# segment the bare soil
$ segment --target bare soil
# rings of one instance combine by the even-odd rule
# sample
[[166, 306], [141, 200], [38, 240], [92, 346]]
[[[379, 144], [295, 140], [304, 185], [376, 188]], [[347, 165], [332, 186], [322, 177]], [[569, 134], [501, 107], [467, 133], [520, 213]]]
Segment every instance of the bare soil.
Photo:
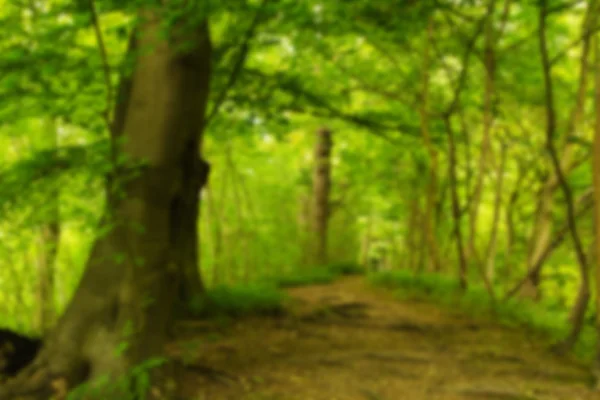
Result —
[[600, 393], [591, 390], [591, 373], [573, 360], [559, 357], [551, 353], [538, 337], [520, 330], [503, 327], [490, 321], [472, 319], [425, 302], [409, 301], [399, 302], [388, 292], [371, 287], [361, 278], [347, 278], [330, 285], [304, 287], [289, 290], [292, 300], [289, 313], [281, 317], [250, 318], [237, 321], [217, 321], [191, 323], [185, 326], [186, 334], [171, 346], [171, 354], [180, 356], [186, 365], [180, 372], [180, 396], [187, 400], [468, 400], [584, 400], [600, 399]]

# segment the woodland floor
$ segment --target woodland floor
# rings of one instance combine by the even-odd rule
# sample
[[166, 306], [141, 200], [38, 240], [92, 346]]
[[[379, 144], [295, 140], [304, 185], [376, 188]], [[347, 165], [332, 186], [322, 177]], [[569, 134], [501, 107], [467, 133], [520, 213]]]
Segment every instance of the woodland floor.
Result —
[[281, 317], [248, 318], [235, 322], [194, 323], [186, 327], [186, 336], [172, 346], [172, 352], [186, 358], [189, 364], [179, 377], [183, 398], [191, 400], [461, 400], [467, 399], [524, 400], [577, 400], [600, 399], [600, 394], [589, 389], [591, 377], [585, 368], [573, 361], [553, 355], [535, 336], [519, 330], [503, 327], [490, 321], [471, 319], [424, 302], [410, 301], [399, 302], [388, 292], [372, 287], [361, 278], [348, 278], [329, 285], [304, 287], [290, 290], [293, 299], [289, 314]]

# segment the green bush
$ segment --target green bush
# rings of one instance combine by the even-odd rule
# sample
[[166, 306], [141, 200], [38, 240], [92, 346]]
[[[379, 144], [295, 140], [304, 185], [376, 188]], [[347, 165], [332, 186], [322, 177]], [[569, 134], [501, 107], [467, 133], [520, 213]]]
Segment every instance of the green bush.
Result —
[[281, 315], [284, 311], [284, 302], [286, 297], [284, 293], [274, 286], [267, 284], [252, 284], [243, 286], [219, 286], [209, 290], [204, 298], [194, 307], [194, 311], [197, 316], [204, 317], [216, 317], [225, 316], [236, 317], [254, 315]]
[[274, 279], [275, 284], [279, 287], [283, 288], [287, 288], [311, 285], [328, 284], [332, 282], [339, 277], [344, 276], [364, 274], [365, 272], [364, 268], [355, 263], [349, 262], [341, 262], [337, 263], [333, 263], [321, 266], [310, 267], [305, 269], [299, 268], [291, 273]]
[[358, 264], [353, 262], [340, 262], [336, 263], [331, 263], [325, 267], [336, 276], [355, 275], [364, 275], [366, 272], [365, 268]]
[[276, 278], [275, 282], [278, 287], [287, 288], [318, 284], [327, 284], [332, 282], [336, 277], [332, 272], [327, 269], [321, 268], [313, 268], [303, 271], [298, 271], [289, 275]]
[[369, 280], [375, 285], [392, 289], [402, 289], [398, 294], [410, 297], [420, 297], [435, 298], [444, 302], [451, 301], [456, 294], [459, 288], [458, 282], [448, 277], [438, 274], [425, 273], [417, 274], [404, 270], [397, 271], [388, 271], [375, 273], [369, 276]]

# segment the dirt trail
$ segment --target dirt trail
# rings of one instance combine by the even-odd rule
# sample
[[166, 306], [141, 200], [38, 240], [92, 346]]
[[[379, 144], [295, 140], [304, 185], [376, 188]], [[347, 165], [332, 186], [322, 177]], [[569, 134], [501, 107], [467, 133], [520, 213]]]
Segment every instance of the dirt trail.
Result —
[[[293, 300], [291, 315], [283, 317], [247, 319], [230, 324], [195, 325], [196, 348], [189, 340], [179, 346], [182, 351], [199, 355], [182, 374], [182, 394], [186, 399], [205, 400], [476, 400], [583, 400], [600, 399], [600, 395], [588, 389], [590, 374], [575, 363], [552, 355], [525, 333], [455, 315], [423, 302], [397, 302], [391, 294], [371, 287], [360, 278], [349, 278], [330, 285], [305, 287], [290, 290]], [[205, 329], [198, 337], [199, 328]]]

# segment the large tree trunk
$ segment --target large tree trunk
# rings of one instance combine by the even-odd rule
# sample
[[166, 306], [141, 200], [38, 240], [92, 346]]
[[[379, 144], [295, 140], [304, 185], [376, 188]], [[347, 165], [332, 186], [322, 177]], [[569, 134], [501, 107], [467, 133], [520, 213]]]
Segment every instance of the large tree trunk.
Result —
[[[12, 399], [25, 392], [32, 398], [49, 398], [49, 382], [56, 388], [58, 379], [62, 386], [71, 387], [85, 381], [105, 376], [121, 375], [134, 365], [162, 353], [167, 330], [184, 276], [182, 262], [183, 247], [179, 241], [184, 219], [196, 217], [183, 214], [191, 209], [182, 206], [182, 199], [189, 200], [188, 183], [197, 178], [188, 166], [197, 162], [197, 145], [203, 122], [199, 115], [203, 115], [207, 98], [210, 74], [210, 43], [206, 21], [193, 29], [186, 23], [186, 32], [170, 31], [166, 38], [162, 16], [167, 13], [166, 6], [147, 7], [140, 11], [140, 21], [133, 44], [134, 49], [153, 49], [139, 53], [131, 78], [124, 80], [122, 101], [117, 105], [113, 137], [126, 140], [115, 141], [116, 157], [143, 164], [138, 168], [119, 168], [109, 183], [110, 194], [102, 221], [112, 229], [97, 239], [92, 249], [85, 272], [69, 306], [47, 339], [39, 356], [13, 383], [0, 389], [0, 399]], [[194, 45], [181, 50], [183, 42]]]
[[317, 141], [315, 145], [314, 162], [312, 215], [312, 226], [314, 234], [313, 255], [313, 263], [318, 264], [325, 264], [327, 261], [327, 243], [329, 215], [331, 180], [331, 162], [332, 140], [331, 131], [326, 128], [322, 128], [317, 131]]
[[175, 255], [179, 260], [175, 263], [180, 269], [180, 275], [184, 278], [179, 281], [178, 292], [178, 299], [180, 305], [177, 309], [183, 311], [187, 311], [198, 302], [204, 291], [204, 286], [199, 270], [199, 263], [198, 246], [199, 242], [198, 223], [200, 210], [199, 205], [199, 194], [207, 181], [210, 168], [208, 163], [198, 156], [198, 142], [191, 142], [185, 150], [183, 162], [183, 174], [181, 191], [174, 200], [173, 208], [174, 218], [177, 222], [173, 224], [173, 242], [179, 246], [179, 250]]

